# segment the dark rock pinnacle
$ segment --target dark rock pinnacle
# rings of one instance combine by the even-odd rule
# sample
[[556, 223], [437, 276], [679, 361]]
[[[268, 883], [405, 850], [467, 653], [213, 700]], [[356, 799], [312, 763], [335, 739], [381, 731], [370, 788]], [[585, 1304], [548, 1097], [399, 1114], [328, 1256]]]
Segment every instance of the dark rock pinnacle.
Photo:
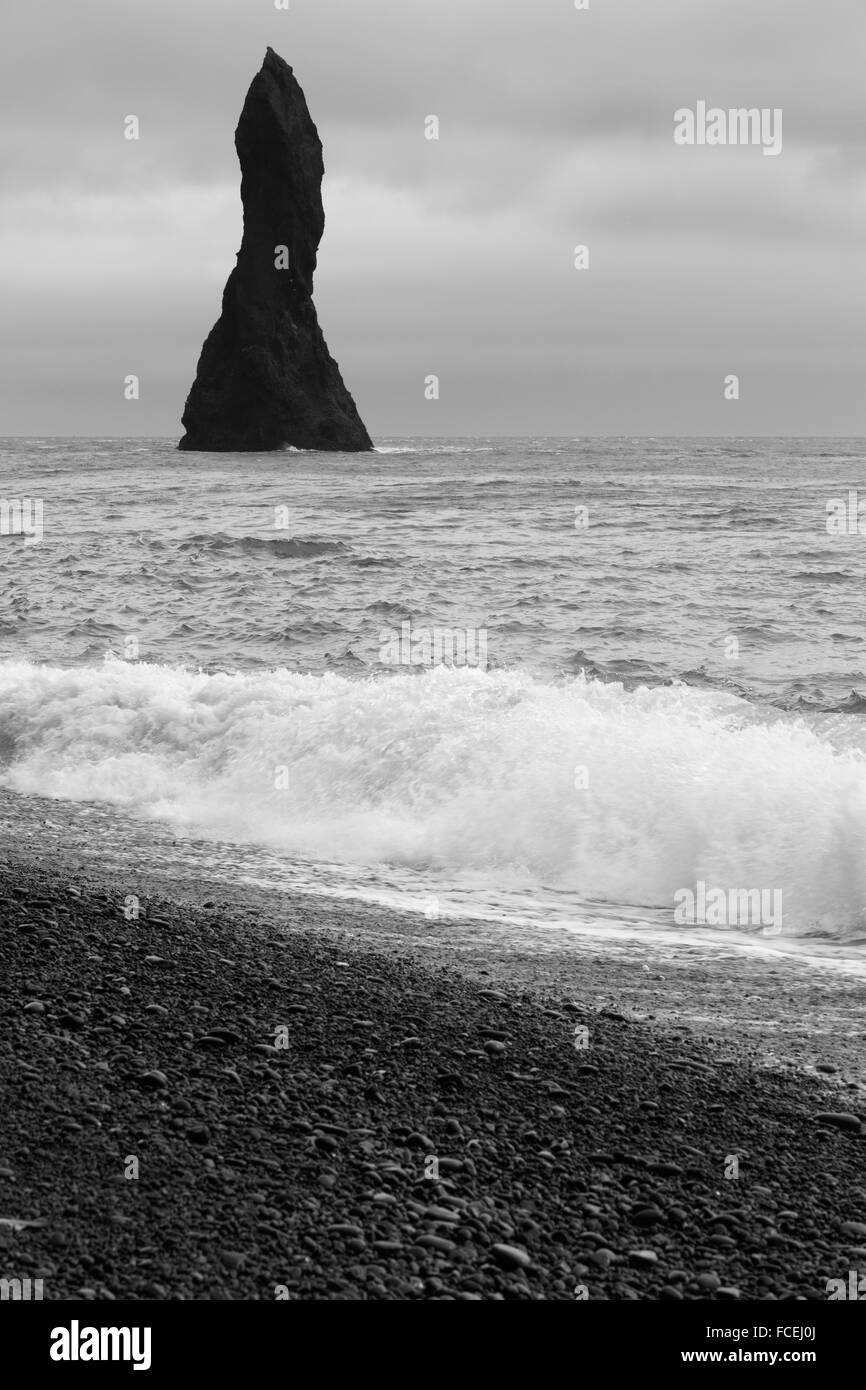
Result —
[[260, 451], [292, 446], [305, 449], [355, 451], [372, 449], [371, 440], [325, 342], [312, 300], [313, 278], [325, 222], [321, 194], [324, 171], [321, 141], [291, 67], [270, 48], [249, 89], [234, 138], [240, 163], [244, 226], [241, 248], [224, 290], [220, 318], [206, 339], [182, 419], [186, 432], [178, 447], [183, 450]]

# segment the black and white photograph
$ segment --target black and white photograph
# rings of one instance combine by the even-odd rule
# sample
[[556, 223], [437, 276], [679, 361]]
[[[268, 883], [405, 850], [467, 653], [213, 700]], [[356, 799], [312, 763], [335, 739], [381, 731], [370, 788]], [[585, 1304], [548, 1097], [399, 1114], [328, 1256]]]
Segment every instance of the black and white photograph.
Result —
[[[826, 1305], [866, 1301], [866, 13], [858, 0], [1, 0], [0, 73], [0, 1324], [36, 1372], [219, 1373], [257, 1302], [256, 1336], [320, 1345], [327, 1328], [279, 1304], [566, 1302], [569, 1354], [612, 1375], [713, 1363], [833, 1366], [858, 1316]], [[391, 1350], [416, 1327], [402, 1315], [375, 1334]], [[208, 1366], [186, 1333], [207, 1327]], [[484, 1345], [470, 1315], [456, 1336]]]

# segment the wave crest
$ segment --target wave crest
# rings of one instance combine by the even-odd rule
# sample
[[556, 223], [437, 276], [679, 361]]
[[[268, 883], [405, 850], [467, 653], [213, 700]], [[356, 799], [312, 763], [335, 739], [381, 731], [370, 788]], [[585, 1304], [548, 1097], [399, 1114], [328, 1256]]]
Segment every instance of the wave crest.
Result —
[[0, 741], [5, 785], [25, 793], [109, 802], [217, 838], [347, 863], [394, 864], [557, 888], [606, 902], [663, 908], [698, 880], [732, 888], [782, 889], [786, 931], [851, 934], [866, 921], [866, 766], [859, 748], [837, 749], [799, 718], [761, 712], [730, 694], [679, 686], [631, 689], [578, 677], [550, 684], [510, 671], [434, 670], [420, 678], [348, 679], [334, 672], [320, 677], [291, 673], [211, 674], [111, 661], [98, 668], [63, 669], [8, 662], [0, 667]]
[[249, 555], [268, 555], [279, 559], [308, 558], [326, 554], [345, 553], [350, 549], [344, 542], [312, 538], [256, 537], [235, 537], [222, 533], [212, 535], [197, 535], [181, 543], [179, 549], [186, 551], [228, 552]]

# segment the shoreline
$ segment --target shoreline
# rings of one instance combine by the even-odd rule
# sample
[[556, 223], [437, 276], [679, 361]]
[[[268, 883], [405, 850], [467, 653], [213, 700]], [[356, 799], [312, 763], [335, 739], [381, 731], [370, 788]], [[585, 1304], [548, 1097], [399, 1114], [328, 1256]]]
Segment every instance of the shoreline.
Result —
[[[784, 939], [732, 937], [722, 931], [697, 937], [687, 929], [665, 933], [616, 926], [575, 931], [556, 924], [544, 928], [477, 918], [441, 915], [431, 922], [416, 910], [357, 897], [339, 897], [251, 881], [243, 847], [184, 838], [169, 826], [128, 816], [118, 808], [22, 795], [0, 788], [0, 837], [8, 845], [0, 860], [28, 871], [33, 864], [47, 863], [99, 891], [110, 881], [117, 895], [166, 896], [194, 906], [212, 898], [244, 914], [247, 930], [254, 930], [257, 916], [272, 924], [318, 927], [336, 940], [455, 970], [475, 981], [583, 999], [666, 1030], [700, 1038], [723, 1054], [761, 1066], [818, 1076], [861, 1097], [866, 1091], [866, 1049], [862, 1044], [862, 1019], [866, 998], [866, 955], [859, 951], [842, 958], [819, 941], [788, 949]], [[212, 872], [215, 857], [221, 863], [221, 875]]]
[[[597, 939], [532, 949], [484, 923], [426, 922], [365, 904], [100, 869], [89, 857], [32, 839], [0, 855], [0, 929], [5, 970], [0, 986], [0, 1089], [0, 1216], [35, 1225], [0, 1225], [0, 1276], [43, 1278], [46, 1298], [415, 1299], [826, 1298], [826, 1284], [866, 1261], [863, 1081], [855, 1031], [864, 982], [832, 975], [816, 983], [802, 964], [706, 959], [661, 960], [631, 941], [602, 949]], [[132, 893], [142, 902], [139, 920], [126, 920], [123, 904]], [[815, 1116], [854, 1112], [846, 1127]], [[808, 1075], [802, 1066], [837, 1066], [834, 1073]]]

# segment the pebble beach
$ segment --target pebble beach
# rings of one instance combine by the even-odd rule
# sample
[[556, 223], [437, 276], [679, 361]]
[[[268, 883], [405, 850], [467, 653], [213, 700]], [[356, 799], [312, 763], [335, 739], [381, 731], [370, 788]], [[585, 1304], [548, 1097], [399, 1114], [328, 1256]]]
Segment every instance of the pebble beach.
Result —
[[[675, 973], [651, 952], [604, 952], [553, 933], [524, 952], [512, 936], [497, 952], [479, 924], [437, 922], [380, 908], [137, 873], [121, 877], [44, 835], [41, 846], [12, 838], [0, 861], [0, 928], [4, 969], [0, 987], [0, 1262], [7, 1277], [42, 1279], [45, 1299], [546, 1300], [602, 1299], [731, 1300], [827, 1299], [827, 1285], [866, 1261], [865, 1100], [858, 1064], [857, 1018], [863, 982], [829, 974], [823, 986], [783, 960], [680, 963]], [[729, 995], [728, 1027], [700, 1020], [701, 981], [718, 1006]]]

